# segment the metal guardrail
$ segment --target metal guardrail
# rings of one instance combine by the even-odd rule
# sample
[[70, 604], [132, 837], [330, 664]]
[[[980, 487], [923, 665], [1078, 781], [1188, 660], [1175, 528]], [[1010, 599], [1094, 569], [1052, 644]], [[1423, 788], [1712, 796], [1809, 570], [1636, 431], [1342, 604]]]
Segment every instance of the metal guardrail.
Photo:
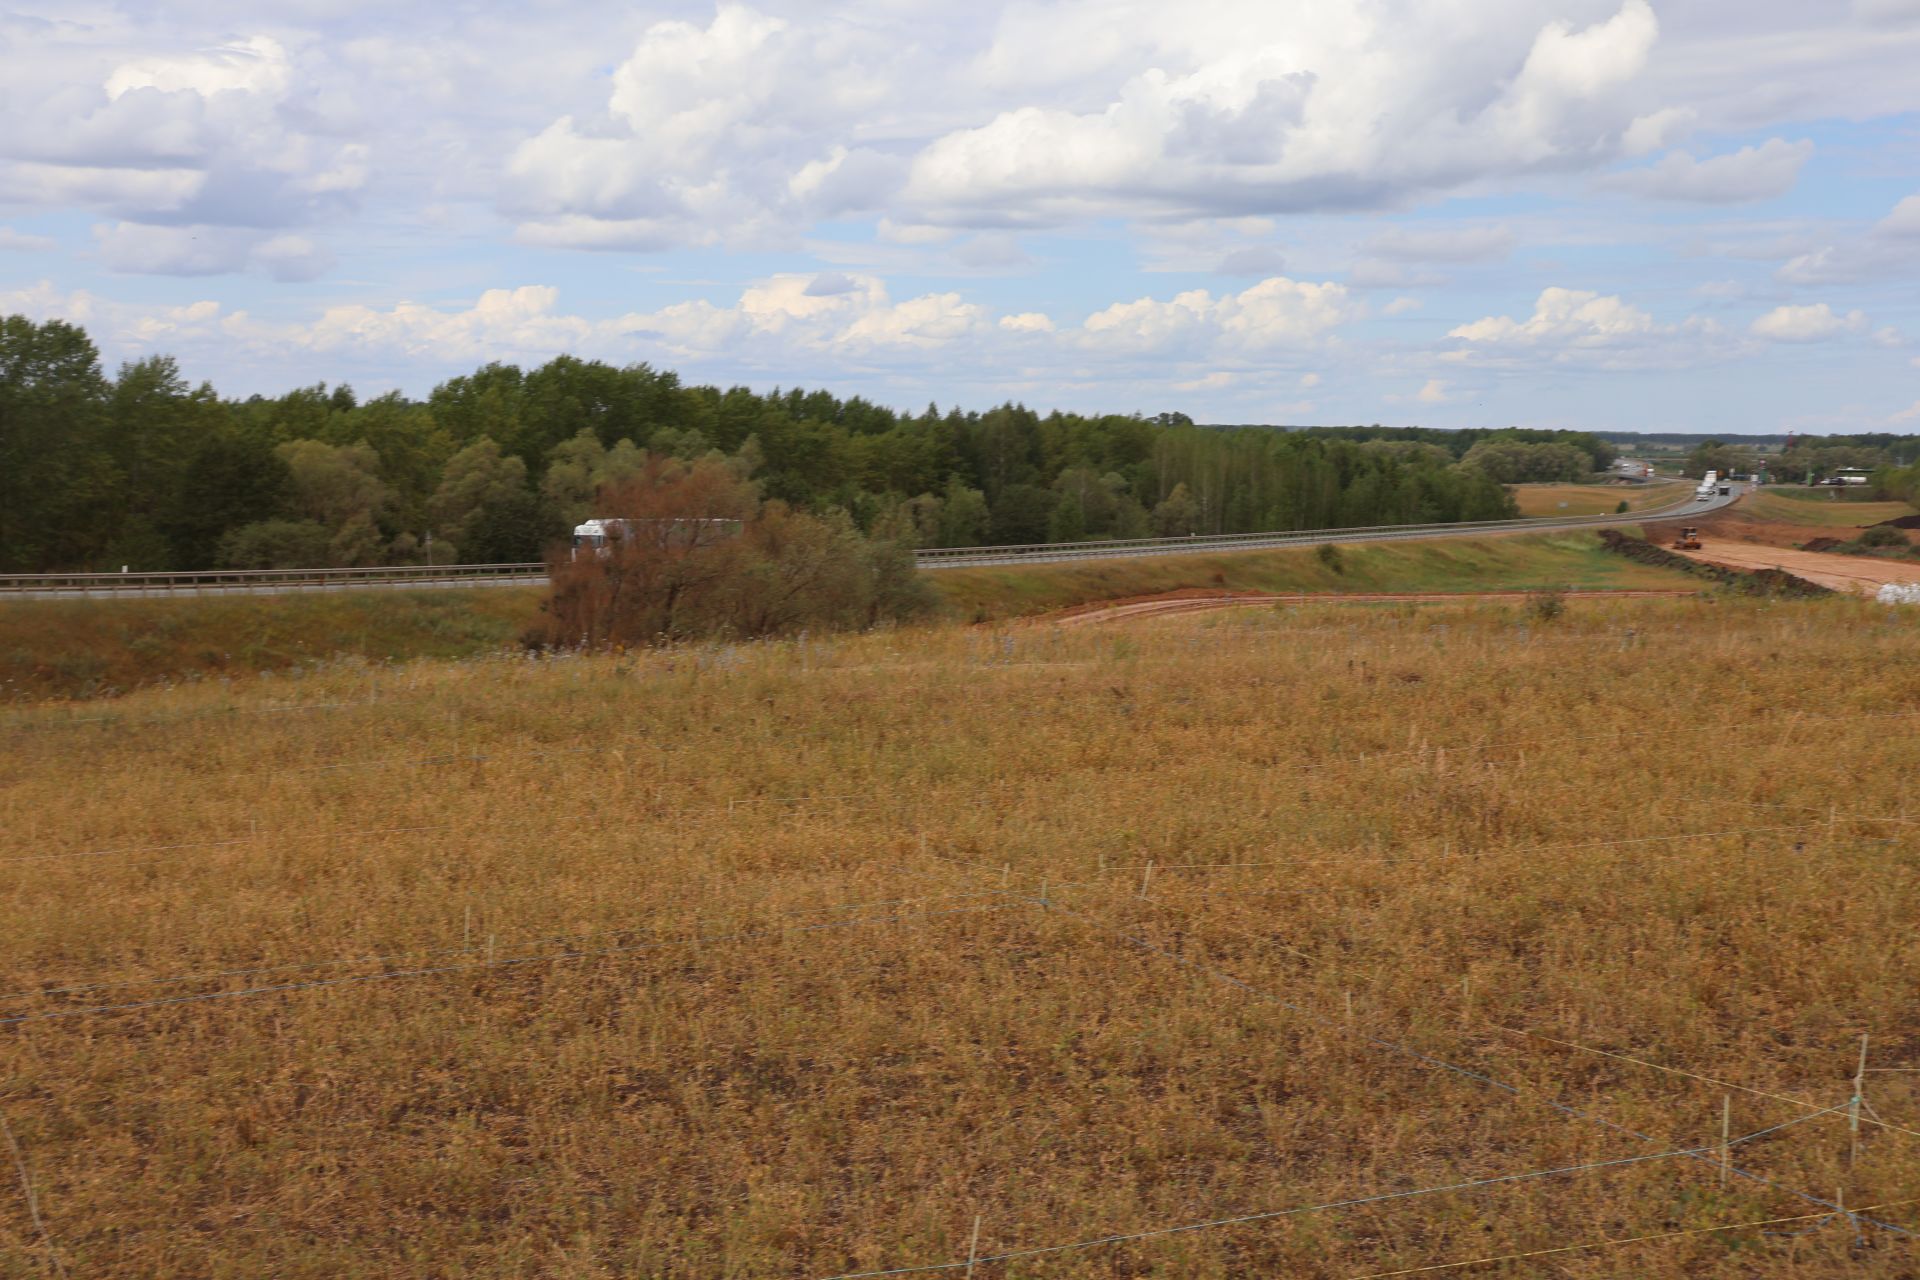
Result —
[[200, 572], [79, 573], [0, 576], [0, 594], [115, 594], [217, 593], [259, 590], [334, 590], [357, 586], [402, 586], [518, 579], [536, 581], [545, 577], [545, 563], [534, 563], [277, 570], [231, 570]]
[[[1000, 564], [1184, 554], [1316, 544], [1434, 537], [1631, 523], [1691, 511], [1695, 503], [1691, 500], [1648, 511], [1573, 517], [1539, 517], [1508, 520], [1262, 532], [1235, 534], [916, 550], [916, 564], [925, 570]], [[91, 573], [0, 576], [0, 596], [97, 596], [322, 591], [367, 587], [489, 585], [539, 581], [546, 575], [545, 563], [533, 563], [294, 570], [234, 570], [194, 573]]]

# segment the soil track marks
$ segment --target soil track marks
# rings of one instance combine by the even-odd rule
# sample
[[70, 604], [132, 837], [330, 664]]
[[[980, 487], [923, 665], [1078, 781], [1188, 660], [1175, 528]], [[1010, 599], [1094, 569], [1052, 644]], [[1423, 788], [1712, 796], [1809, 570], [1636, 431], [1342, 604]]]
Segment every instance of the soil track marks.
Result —
[[[1523, 601], [1536, 593], [1524, 591], [1400, 593], [1299, 594], [1264, 594], [1202, 589], [1190, 589], [1090, 604], [1035, 617], [1032, 624], [1077, 627], [1146, 620], [1230, 608], [1284, 604], [1339, 604], [1513, 602]], [[1561, 593], [1568, 598], [1586, 597], [1635, 598], [1695, 595], [1686, 589], [1658, 590], [1579, 590]]]

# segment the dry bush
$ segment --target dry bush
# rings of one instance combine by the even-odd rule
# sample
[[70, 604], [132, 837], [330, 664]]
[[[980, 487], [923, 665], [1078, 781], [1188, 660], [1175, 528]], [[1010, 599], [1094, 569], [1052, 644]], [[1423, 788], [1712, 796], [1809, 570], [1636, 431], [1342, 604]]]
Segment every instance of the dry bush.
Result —
[[910, 550], [864, 538], [842, 513], [797, 513], [781, 501], [761, 502], [754, 483], [717, 455], [688, 462], [649, 454], [641, 473], [601, 495], [596, 507], [610, 517], [629, 521], [628, 532], [599, 555], [555, 556], [550, 565], [551, 587], [538, 637], [545, 644], [564, 646], [642, 645], [705, 636], [752, 638], [793, 633], [805, 628], [840, 630], [921, 615], [931, 608], [932, 592], [918, 580]]
[[[1053, 1253], [977, 1268], [986, 1277], [1347, 1277], [1675, 1230], [1693, 1234], [1464, 1272], [1671, 1280], [1913, 1275], [1913, 1241], [1835, 1222], [1705, 1230], [1815, 1211], [1796, 1191], [1868, 1206], [1920, 1196], [1920, 1074], [1872, 1074], [1856, 1159], [1844, 1114], [1805, 1118], [1847, 1098], [1863, 1031], [1873, 1067], [1920, 1067], [1920, 856], [1904, 784], [1920, 764], [1920, 625], [1849, 601], [1574, 601], [1553, 629], [1521, 627], [1511, 607], [1257, 609], [1159, 622], [1127, 631], [951, 628], [530, 660], [493, 659], [140, 693], [108, 706], [7, 711], [0, 720], [0, 1018], [0, 1085], [41, 1222], [0, 1167], [0, 1274], [168, 1277], [802, 1277], [965, 1260], [976, 1214], [985, 1254], [1712, 1145], [1729, 1094], [1736, 1135], [1800, 1120], [1737, 1151], [1759, 1183], [1684, 1156]], [[1874, 1214], [1913, 1228], [1920, 1206]]]

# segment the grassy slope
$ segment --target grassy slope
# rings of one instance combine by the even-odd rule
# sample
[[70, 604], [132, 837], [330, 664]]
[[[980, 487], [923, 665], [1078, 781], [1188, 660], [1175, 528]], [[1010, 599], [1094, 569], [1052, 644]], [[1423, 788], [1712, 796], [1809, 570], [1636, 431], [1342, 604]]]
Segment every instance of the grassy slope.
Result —
[[1340, 548], [1341, 571], [1328, 567], [1313, 548], [938, 571], [932, 578], [941, 595], [960, 616], [974, 619], [1017, 616], [1086, 603], [1190, 587], [1213, 587], [1282, 593], [1437, 592], [1571, 587], [1580, 589], [1698, 587], [1697, 578], [1633, 563], [1604, 552], [1593, 533], [1582, 531], [1570, 533], [1345, 545]]
[[1870, 502], [1834, 498], [1831, 490], [1778, 487], [1762, 489], [1743, 500], [1739, 507], [1756, 519], [1784, 523], [1841, 528], [1862, 527], [1898, 517], [1914, 514], [1915, 508], [1904, 502]]
[[[539, 609], [537, 589], [506, 588], [172, 600], [0, 602], [0, 700], [96, 696], [179, 679], [283, 670], [348, 655], [375, 660], [471, 656], [511, 645]], [[1066, 606], [1195, 586], [1279, 592], [1473, 591], [1551, 587], [1630, 588], [1698, 586], [1697, 580], [1606, 555], [1590, 533], [1344, 546], [1341, 572], [1334, 572], [1310, 549], [1230, 553], [943, 571], [930, 575], [951, 617], [970, 620], [1020, 616]]]
[[1573, 516], [1603, 514], [1615, 511], [1622, 500], [1627, 501], [1630, 512], [1671, 504], [1683, 499], [1692, 486], [1685, 482], [1662, 481], [1643, 487], [1634, 487], [1582, 484], [1531, 484], [1510, 486], [1522, 514], [1529, 517], [1562, 515]]
[[0, 701], [47, 696], [84, 696], [125, 690], [165, 680], [281, 670], [349, 654], [374, 660], [466, 656], [512, 644], [538, 609], [539, 592], [530, 588], [384, 591], [267, 597], [190, 598], [111, 601], [0, 601]]

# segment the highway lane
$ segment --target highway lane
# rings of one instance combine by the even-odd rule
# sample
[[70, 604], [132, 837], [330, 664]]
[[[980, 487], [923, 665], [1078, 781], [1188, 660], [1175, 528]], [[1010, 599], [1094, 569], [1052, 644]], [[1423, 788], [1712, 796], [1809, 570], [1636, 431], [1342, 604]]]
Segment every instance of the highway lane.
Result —
[[[1465, 524], [1381, 527], [1004, 547], [923, 549], [915, 554], [919, 567], [926, 570], [1206, 553], [1369, 542], [1493, 536], [1615, 526], [1704, 515], [1737, 501], [1746, 486], [1731, 485], [1732, 492], [1623, 515], [1540, 518]], [[542, 564], [424, 567], [377, 570], [274, 571], [179, 574], [26, 575], [0, 579], [0, 599], [134, 599], [182, 596], [281, 595], [348, 591], [441, 589], [539, 585], [546, 578]]]

